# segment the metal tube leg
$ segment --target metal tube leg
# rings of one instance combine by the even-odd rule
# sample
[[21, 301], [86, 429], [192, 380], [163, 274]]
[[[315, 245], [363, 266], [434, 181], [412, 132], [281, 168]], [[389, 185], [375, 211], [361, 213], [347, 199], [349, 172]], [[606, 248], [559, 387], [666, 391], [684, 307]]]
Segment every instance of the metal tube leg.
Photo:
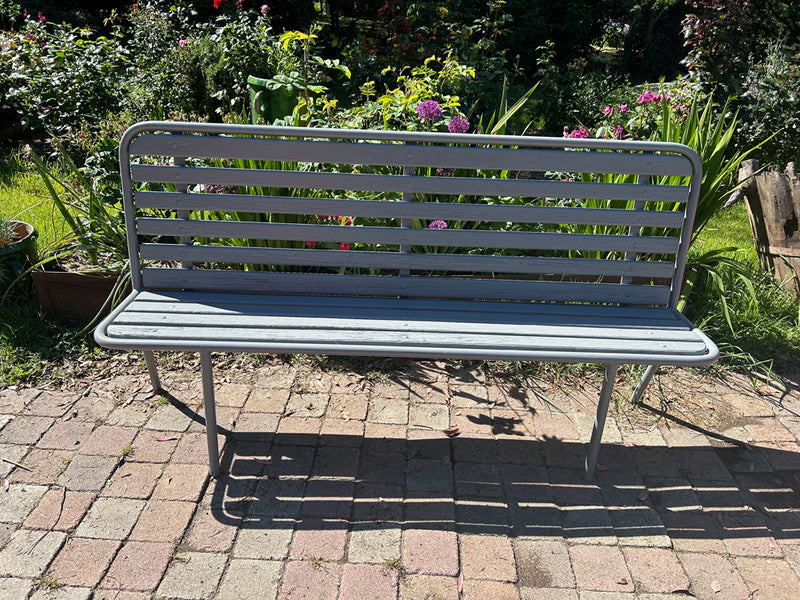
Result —
[[147, 350], [144, 353], [145, 361], [149, 375], [152, 387], [155, 392], [162, 390], [159, 377], [157, 370], [156, 363], [153, 351]]
[[218, 477], [220, 473], [219, 454], [217, 436], [217, 428], [214, 389], [212, 364], [210, 352], [200, 352], [202, 375], [203, 393], [207, 440], [209, 463], [209, 470], [212, 477]]
[[611, 363], [605, 366], [604, 378], [599, 399], [595, 421], [587, 454], [583, 479], [587, 482], [592, 481], [598, 456], [607, 413], [618, 367], [618, 364]]
[[651, 380], [659, 365], [652, 364], [647, 366], [646, 370], [642, 377], [635, 388], [628, 402], [632, 405], [637, 404], [640, 400], [643, 393]]

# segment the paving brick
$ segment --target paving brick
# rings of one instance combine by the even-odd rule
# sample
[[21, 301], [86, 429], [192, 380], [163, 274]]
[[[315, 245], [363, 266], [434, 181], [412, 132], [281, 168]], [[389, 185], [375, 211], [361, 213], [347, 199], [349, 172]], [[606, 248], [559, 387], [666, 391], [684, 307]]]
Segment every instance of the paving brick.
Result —
[[235, 424], [234, 429], [236, 433], [236, 439], [245, 439], [249, 441], [265, 444], [272, 441], [278, 428], [280, 418], [278, 414], [249, 412], [243, 412], [238, 417]]
[[460, 535], [461, 564], [465, 579], [487, 579], [512, 582], [517, 581], [517, 573], [513, 549], [508, 537], [496, 535]]
[[95, 501], [76, 530], [76, 535], [82, 537], [123, 540], [129, 535], [146, 503], [142, 500], [115, 498], [101, 498]]
[[[175, 450], [170, 459], [170, 462], [177, 463], [185, 463], [206, 465], [208, 462], [208, 456], [207, 437], [205, 432], [189, 432], [182, 435]], [[218, 446], [221, 452], [226, 441], [225, 435], [220, 434], [217, 436]]]
[[312, 477], [317, 478], [338, 478], [355, 479], [358, 470], [360, 454], [359, 450], [355, 448], [341, 447], [319, 447], [316, 453], [312, 471]]
[[109, 397], [101, 396], [91, 393], [82, 397], [72, 405], [70, 412], [73, 418], [81, 421], [90, 422], [107, 422], [108, 417], [116, 407], [116, 400]]
[[37, 447], [47, 449], [74, 450], [78, 450], [80, 445], [86, 441], [91, 435], [93, 428], [93, 423], [71, 420], [64, 422], [56, 422], [42, 437], [37, 444]]
[[56, 393], [44, 391], [25, 406], [25, 413], [32, 415], [54, 417], [61, 417], [67, 413], [75, 402], [75, 396], [72, 394]]
[[154, 463], [124, 462], [113, 474], [109, 482], [102, 492], [103, 496], [145, 499], [150, 496], [163, 471], [163, 465]]
[[573, 570], [578, 588], [582, 590], [617, 592], [634, 592], [632, 578], [627, 568], [622, 554], [618, 548], [606, 546], [582, 545], [578, 545], [569, 547], [569, 552]]
[[153, 411], [148, 406], [144, 406], [138, 403], [115, 407], [106, 420], [106, 424], [110, 425], [132, 427], [140, 427], [144, 425], [150, 417]]
[[578, 600], [577, 590], [558, 588], [521, 588], [520, 592], [521, 596], [521, 600]]
[[245, 521], [242, 529], [240, 529], [233, 548], [233, 557], [238, 558], [244, 558], [268, 560], [279, 560], [287, 557], [293, 531], [291, 524], [287, 523], [270, 529], [260, 525], [256, 522]]
[[25, 406], [41, 394], [41, 390], [33, 388], [20, 388], [14, 386], [12, 387], [7, 387], [0, 391], [0, 413], [16, 414], [21, 412]]
[[12, 484], [4, 494], [0, 503], [0, 522], [7, 523], [22, 523], [29, 514], [46, 493], [48, 488], [44, 486], [25, 484]]
[[62, 488], [49, 489], [23, 523], [23, 527], [30, 529], [50, 529], [68, 531], [76, 527], [85, 514], [95, 497], [94, 492], [78, 492], [66, 490]]
[[143, 509], [137, 522], [130, 535], [131, 540], [177, 543], [182, 537], [184, 532], [187, 527], [195, 509], [195, 504], [190, 502], [174, 501], [151, 500]]
[[119, 458], [111, 456], [80, 455], [74, 457], [57, 481], [67, 489], [81, 491], [94, 491], [101, 490], [104, 486], [119, 462]]
[[162, 431], [177, 432], [185, 432], [192, 423], [192, 418], [171, 404], [160, 404], [152, 414], [144, 426], [147, 429]]
[[736, 556], [782, 557], [782, 552], [779, 545], [772, 536], [761, 514], [754, 511], [731, 511], [726, 513], [720, 513], [718, 520], [724, 529], [724, 544], [730, 554]]
[[355, 421], [363, 421], [366, 419], [368, 404], [368, 399], [366, 395], [355, 393], [334, 393], [330, 397], [327, 414], [330, 417]]
[[516, 561], [520, 586], [535, 588], [573, 588], [575, 584], [567, 546], [562, 541], [532, 540], [517, 540], [515, 546]]
[[398, 452], [363, 452], [360, 456], [360, 462], [358, 470], [358, 477], [360, 481], [365, 482], [398, 485], [402, 485], [405, 481], [405, 472], [407, 463], [405, 454]]
[[401, 425], [367, 422], [365, 424], [364, 441], [362, 447], [362, 452], [384, 451], [393, 452], [405, 452], [406, 448], [406, 427]]
[[363, 441], [365, 424], [361, 421], [351, 419], [347, 420], [343, 419], [326, 417], [322, 420], [322, 424], [320, 430], [320, 446], [336, 446], [359, 447]]
[[345, 480], [312, 480], [307, 483], [301, 507], [301, 515], [306, 516], [333, 519], [345, 519], [349, 517], [352, 511], [354, 492], [354, 482]]
[[[29, 449], [27, 445], [7, 444], [0, 444], [0, 477], [5, 478], [15, 469], [14, 463], [21, 463]], [[18, 472], [22, 473], [23, 469], [18, 469]]]
[[455, 488], [457, 495], [464, 497], [476, 497], [499, 498], [503, 495], [502, 473], [498, 466], [485, 463], [469, 462], [456, 462], [454, 470]]
[[435, 576], [418, 574], [407, 574], [400, 581], [399, 600], [418, 600], [422, 599], [431, 600], [459, 600], [458, 586], [456, 577]]
[[344, 520], [328, 520], [312, 518], [306, 518], [299, 522], [292, 541], [289, 557], [295, 559], [325, 560], [334, 562], [343, 559], [347, 540], [347, 534], [348, 522]]
[[297, 517], [300, 513], [303, 500], [304, 480], [298, 479], [282, 479], [278, 480], [271, 478], [263, 480], [257, 485], [254, 494], [254, 498], [248, 509], [248, 516], [252, 518], [277, 517]]
[[682, 511], [680, 512], [665, 512], [660, 515], [675, 550], [687, 552], [711, 552], [717, 554], [727, 552], [722, 540], [723, 532], [719, 522], [714, 514]]
[[483, 600], [490, 598], [493, 600], [520, 600], [519, 592], [516, 586], [510, 583], [493, 581], [469, 580], [464, 582], [462, 598], [465, 600]]
[[79, 454], [101, 455], [118, 457], [123, 455], [124, 450], [131, 444], [138, 430], [132, 427], [124, 427], [108, 425], [102, 425], [93, 430], [89, 438], [82, 443], [79, 449]]
[[669, 593], [679, 590], [687, 590], [689, 586], [689, 581], [674, 551], [660, 548], [629, 548], [621, 548], [638, 592]]
[[21, 444], [36, 444], [42, 436], [51, 426], [55, 420], [49, 417], [30, 416], [26, 415], [15, 418], [0, 430], [0, 443]]
[[764, 459], [770, 464], [773, 469], [778, 470], [795, 471], [800, 470], [800, 444], [792, 441], [790, 442], [761, 442], [759, 445], [759, 452]]
[[251, 392], [243, 408], [244, 412], [254, 412], [283, 414], [289, 398], [290, 393], [290, 389], [274, 389], [254, 388]]
[[397, 596], [398, 576], [397, 572], [380, 565], [360, 564], [345, 564], [343, 570], [339, 600], [395, 600]]
[[452, 531], [441, 531], [434, 529], [410, 529], [403, 532], [402, 563], [403, 568], [406, 572], [433, 575], [454, 576], [458, 574], [459, 568], [458, 542], [456, 533]]
[[66, 534], [62, 532], [52, 532], [20, 529], [13, 533], [7, 543], [0, 552], [0, 576], [26, 577], [30, 578], [42, 575], [46, 568], [63, 544], [66, 538]]
[[388, 560], [398, 560], [401, 555], [401, 531], [393, 524], [366, 523], [356, 525], [350, 534], [347, 557], [350, 563], [383, 563]]
[[240, 408], [244, 406], [248, 398], [250, 392], [251, 386], [247, 384], [227, 383], [215, 386], [215, 401], [218, 406], [236, 407]]
[[535, 434], [538, 439], [575, 440], [580, 440], [580, 435], [576, 426], [574, 417], [570, 414], [558, 412], [554, 412], [540, 411], [535, 414], [533, 423], [535, 430]]
[[402, 486], [365, 482], [361, 482], [356, 485], [355, 497], [352, 510], [351, 521], [362, 522], [396, 522], [402, 520], [403, 516], [404, 493]]
[[30, 600], [89, 600], [92, 595], [92, 589], [85, 587], [68, 587], [66, 586], [49, 589], [39, 589], [31, 595]]
[[29, 592], [30, 592], [34, 583], [32, 579], [24, 579], [0, 577], [0, 596], [5, 600], [27, 600]]
[[452, 463], [439, 460], [421, 459], [413, 459], [407, 462], [406, 476], [406, 484], [409, 492], [433, 492], [452, 493], [454, 486]]
[[346, 600], [339, 595], [339, 585], [342, 569], [340, 565], [333, 563], [316, 564], [309, 561], [289, 561], [284, 573], [279, 592], [279, 597], [295, 600], [332, 600]]
[[136, 592], [120, 590], [114, 590], [100, 589], [95, 591], [93, 600], [150, 600], [151, 596], [150, 594], [142, 592]]
[[287, 389], [291, 388], [296, 377], [297, 373], [295, 368], [287, 364], [278, 364], [264, 367], [258, 369], [255, 384], [255, 388], [283, 388]]
[[114, 540], [104, 540], [85, 538], [70, 538], [58, 554], [48, 570], [48, 575], [57, 579], [59, 583], [72, 586], [93, 587], [99, 583], [119, 548], [121, 542]]
[[487, 389], [484, 385], [466, 384], [456, 384], [451, 385], [452, 398], [451, 399], [451, 406], [458, 408], [479, 408], [487, 406], [489, 402]]
[[123, 546], [115, 558], [102, 582], [102, 587], [112, 589], [120, 589], [134, 591], [152, 591], [157, 587], [166, 569], [174, 550], [174, 545], [166, 543], [130, 541]]
[[281, 418], [276, 432], [280, 436], [281, 444], [315, 445], [318, 437], [322, 422], [320, 418], [302, 417], [295, 417], [291, 416]]
[[329, 401], [329, 394], [317, 393], [292, 393], [286, 406], [284, 414], [287, 416], [320, 418], [324, 415]]
[[787, 561], [761, 558], [738, 558], [735, 563], [739, 571], [754, 596], [760, 600], [782, 600], [796, 597], [800, 586], [800, 579], [792, 570]]
[[752, 419], [744, 426], [751, 437], [759, 442], [769, 441], [778, 442], [794, 442], [796, 437], [773, 416], [771, 414], [769, 417]]
[[261, 600], [275, 600], [282, 567], [282, 562], [242, 559], [233, 559], [230, 564], [220, 585], [215, 600], [238, 600], [254, 598]]
[[710, 553], [686, 553], [680, 552], [678, 556], [690, 581], [689, 591], [697, 598], [701, 600], [723, 599], [728, 600], [751, 600], [751, 594], [741, 575], [730, 560], [722, 555]]
[[407, 401], [396, 398], [381, 396], [370, 398], [368, 409], [367, 420], [376, 423], [403, 425], [408, 424], [409, 405]]
[[179, 556], [172, 561], [157, 591], [158, 595], [189, 600], [203, 600], [212, 596], [221, 578], [226, 562], [226, 556], [222, 554], [191, 552], [181, 552]]
[[571, 543], [584, 544], [613, 545], [619, 543], [608, 510], [603, 506], [586, 505], [588, 506], [565, 506], [560, 509], [561, 517], [561, 526], [564, 538], [568, 539]]
[[67, 467], [75, 455], [75, 451], [45, 449], [33, 448], [29, 454], [21, 461], [29, 470], [17, 468], [11, 477], [12, 481], [23, 483], [48, 484], [55, 482]]
[[204, 465], [182, 464], [168, 464], [165, 469], [152, 495], [152, 499], [163, 500], [181, 500], [195, 502], [199, 499], [208, 477], [208, 467]]
[[210, 552], [228, 552], [232, 547], [241, 519], [233, 516], [221, 510], [203, 506], [199, 506], [196, 511], [184, 541], [184, 545], [187, 549]]

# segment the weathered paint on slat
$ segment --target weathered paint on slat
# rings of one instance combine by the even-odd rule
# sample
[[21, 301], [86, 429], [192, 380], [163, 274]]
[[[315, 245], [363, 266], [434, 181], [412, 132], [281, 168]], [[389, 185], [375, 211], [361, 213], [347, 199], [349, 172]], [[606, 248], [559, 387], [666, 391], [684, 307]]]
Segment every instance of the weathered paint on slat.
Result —
[[655, 185], [643, 186], [622, 183], [570, 182], [519, 179], [515, 180], [456, 176], [450, 177], [314, 172], [238, 169], [227, 168], [131, 165], [131, 174], [134, 181], [145, 183], [166, 183], [191, 185], [208, 184], [227, 186], [250, 186], [260, 188], [281, 188], [341, 190], [379, 192], [396, 192], [422, 194], [495, 196], [538, 197], [580, 199], [641, 200], [663, 202], [686, 202], [688, 191], [684, 186]]
[[627, 226], [681, 228], [684, 217], [682, 211], [637, 211], [621, 208], [590, 208], [574, 207], [497, 205], [457, 203], [380, 201], [325, 198], [255, 196], [236, 194], [211, 194], [199, 193], [177, 194], [173, 192], [144, 192], [136, 192], [136, 204], [138, 208], [163, 209], [289, 214], [340, 215], [397, 219], [405, 218], [500, 222]]
[[659, 254], [669, 254], [677, 252], [679, 240], [669, 237], [580, 234], [446, 229], [442, 230], [371, 227], [356, 227], [267, 223], [141, 218], [138, 222], [138, 233], [147, 235], [185, 236], [220, 238], [238, 238], [270, 240], [365, 243], [372, 244], [452, 247], [509, 248], [540, 250], [559, 250], [654, 253]]
[[245, 292], [269, 292], [280, 293], [391, 296], [525, 300], [529, 299], [570, 302], [602, 302], [650, 305], [665, 305], [669, 296], [669, 288], [665, 286], [645, 286], [617, 284], [475, 279], [471, 278], [393, 277], [228, 271], [191, 269], [144, 268], [143, 273], [144, 287], [159, 289], [239, 290]]
[[567, 152], [556, 150], [526, 148], [518, 143], [516, 148], [491, 148], [411, 145], [405, 144], [369, 143], [276, 139], [255, 139], [207, 136], [166, 135], [148, 134], [136, 138], [131, 145], [131, 155], [182, 156], [205, 158], [230, 158], [260, 161], [278, 161], [308, 163], [329, 163], [359, 165], [377, 165], [510, 170], [607, 173], [690, 176], [692, 171], [690, 162], [684, 156], [607, 152]]

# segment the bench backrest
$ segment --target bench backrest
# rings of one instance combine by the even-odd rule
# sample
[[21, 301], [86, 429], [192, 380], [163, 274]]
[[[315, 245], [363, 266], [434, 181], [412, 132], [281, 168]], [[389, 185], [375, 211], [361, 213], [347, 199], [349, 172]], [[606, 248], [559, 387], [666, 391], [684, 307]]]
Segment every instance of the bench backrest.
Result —
[[700, 161], [693, 151], [679, 144], [421, 132], [362, 131], [258, 126], [153, 122], [134, 125], [124, 135], [119, 149], [134, 289], [168, 289], [518, 300], [676, 306], [700, 187]]

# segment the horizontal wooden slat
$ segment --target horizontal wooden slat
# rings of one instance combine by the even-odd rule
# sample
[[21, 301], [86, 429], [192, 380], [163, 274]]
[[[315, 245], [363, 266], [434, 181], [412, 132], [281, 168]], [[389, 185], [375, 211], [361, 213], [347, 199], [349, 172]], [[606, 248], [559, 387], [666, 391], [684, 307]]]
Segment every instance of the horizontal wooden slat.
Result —
[[691, 176], [691, 164], [685, 157], [661, 154], [598, 151], [571, 151], [529, 148], [491, 148], [412, 145], [392, 143], [347, 142], [275, 139], [257, 139], [210, 136], [166, 135], [151, 134], [138, 137], [132, 142], [130, 151], [132, 155], [171, 156], [213, 158], [232, 158], [259, 161], [284, 161], [288, 162], [404, 166], [431, 166], [445, 168], [574, 172]]
[[131, 165], [131, 177], [138, 182], [184, 184], [209, 184], [231, 186], [247, 186], [263, 188], [286, 188], [415, 193], [420, 194], [538, 197], [582, 199], [640, 200], [664, 202], [686, 202], [688, 193], [687, 188], [682, 186], [622, 184], [590, 182], [570, 182], [518, 179], [486, 179], [482, 178], [391, 175], [241, 169], [143, 165]]
[[647, 305], [667, 305], [670, 288], [663, 286], [640, 286], [628, 284], [618, 284], [474, 279], [468, 278], [396, 277], [304, 274], [190, 269], [145, 268], [142, 273], [145, 288], [158, 289], [236, 290], [244, 292], [256, 292], [374, 296], [400, 296], [438, 298], [458, 298], [555, 301], [553, 302], [596, 302]]
[[684, 218], [683, 211], [668, 211], [544, 206], [494, 205], [459, 203], [380, 201], [324, 198], [254, 196], [234, 194], [208, 194], [141, 191], [135, 194], [136, 207], [146, 209], [163, 209], [292, 214], [311, 214], [359, 216], [364, 217], [435, 219], [470, 221], [564, 224], [583, 224], [680, 228]]
[[326, 311], [339, 315], [369, 313], [384, 319], [388, 314], [418, 320], [430, 320], [460, 322], [544, 323], [556, 325], [580, 324], [587, 326], [619, 326], [692, 329], [690, 322], [674, 308], [576, 304], [534, 302], [504, 302], [449, 299], [445, 301], [425, 298], [390, 298], [363, 296], [355, 299], [351, 296], [309, 295], [294, 295], [170, 290], [156, 291], [143, 290], [136, 295], [135, 310], [144, 310], [164, 304], [186, 305], [199, 304], [206, 310], [216, 310], [223, 312], [256, 313], [265, 309], [274, 314], [283, 309], [308, 316]]
[[181, 219], [140, 218], [137, 223], [138, 233], [145, 235], [159, 235], [299, 241], [367, 243], [451, 247], [512, 248], [524, 249], [629, 252], [667, 254], [676, 252], [679, 241], [671, 237], [603, 235], [562, 233], [517, 232], [474, 230], [443, 230], [317, 225], [282, 224], [249, 222], [208, 221]]
[[444, 253], [421, 254], [388, 252], [285, 249], [229, 246], [188, 246], [172, 244], [141, 244], [140, 249], [141, 258], [145, 260], [162, 261], [176, 261], [329, 267], [336, 268], [373, 268], [389, 270], [403, 269], [457, 272], [579, 275], [592, 276], [625, 276], [655, 278], [670, 278], [675, 268], [671, 262], [649, 261], [572, 259], [541, 257], [483, 256]]

